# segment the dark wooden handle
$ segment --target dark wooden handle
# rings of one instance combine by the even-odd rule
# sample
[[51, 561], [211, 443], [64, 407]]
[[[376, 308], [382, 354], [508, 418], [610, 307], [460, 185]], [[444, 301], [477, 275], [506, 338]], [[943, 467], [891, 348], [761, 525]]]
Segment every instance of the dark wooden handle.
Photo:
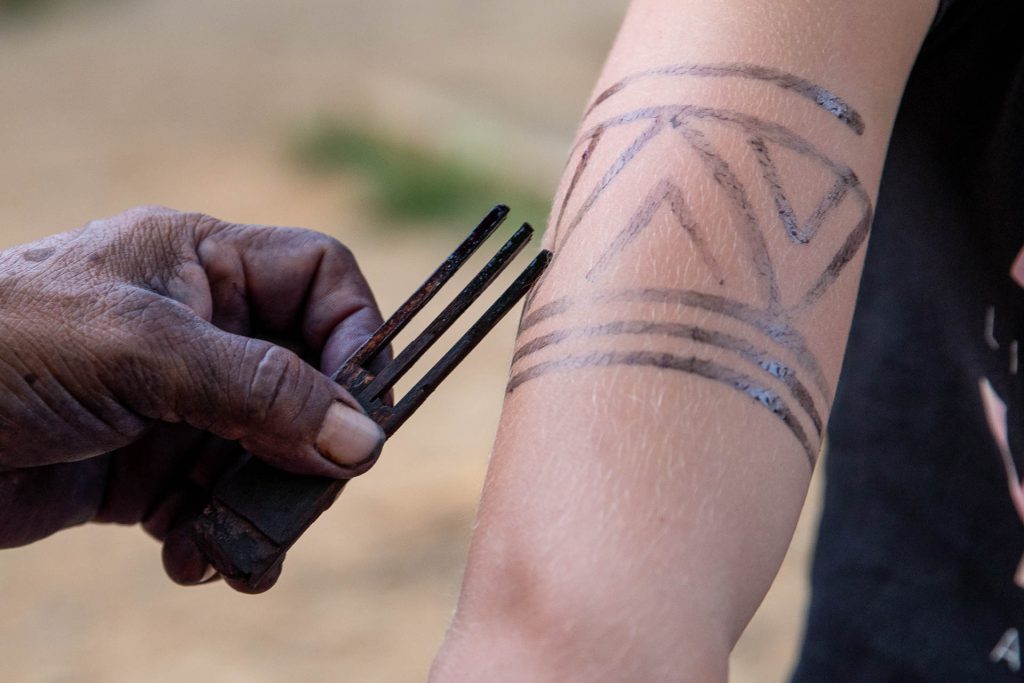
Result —
[[282, 562], [285, 553], [311, 524], [332, 504], [348, 481], [289, 473], [272, 467], [255, 458], [251, 458], [242, 465], [222, 478], [213, 491], [211, 502], [193, 523], [192, 532], [198, 546], [211, 565], [223, 576], [240, 581], [255, 591], [268, 573]]

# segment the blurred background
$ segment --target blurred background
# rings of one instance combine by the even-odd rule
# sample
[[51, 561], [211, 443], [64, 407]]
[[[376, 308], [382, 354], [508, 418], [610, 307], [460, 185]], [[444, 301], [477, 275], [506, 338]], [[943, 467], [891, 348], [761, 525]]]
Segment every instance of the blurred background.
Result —
[[[500, 201], [513, 206], [512, 223], [527, 220], [541, 227], [580, 114], [626, 6], [625, 0], [408, 0], [279, 2], [264, 0], [0, 0], [0, 248], [24, 242], [144, 203], [207, 212], [227, 220], [311, 227], [335, 235], [355, 250], [386, 314], [393, 310], [490, 206]], [[137, 529], [94, 526], [72, 530], [24, 549], [0, 552], [0, 681], [241, 681], [332, 680], [391, 683], [423, 680], [455, 605], [471, 524], [499, 411], [514, 334], [513, 314], [390, 443], [379, 466], [352, 486], [291, 552], [278, 587], [262, 597], [238, 596], [220, 584], [188, 589], [173, 586], [162, 574], [158, 545]], [[818, 512], [818, 479], [781, 575], [733, 656], [734, 682], [783, 682], [793, 661], [805, 607], [808, 552]]]

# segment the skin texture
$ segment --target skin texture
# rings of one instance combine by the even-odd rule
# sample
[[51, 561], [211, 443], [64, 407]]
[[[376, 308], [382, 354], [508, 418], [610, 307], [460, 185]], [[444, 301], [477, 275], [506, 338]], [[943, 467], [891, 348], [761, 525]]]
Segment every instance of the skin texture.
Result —
[[164, 544], [165, 568], [173, 580], [190, 585], [209, 578], [210, 571], [185, 531], [187, 521], [201, 509], [220, 474], [248, 452], [288, 471], [347, 478], [366, 470], [373, 460], [346, 468], [325, 456], [324, 443], [345, 436], [322, 427], [331, 405], [354, 406], [350, 396], [321, 372], [332, 372], [382, 322], [373, 297], [351, 254], [334, 239], [304, 230], [228, 224], [200, 214], [186, 214], [160, 208], [142, 208], [28, 245], [0, 251], [0, 453], [0, 547], [22, 546], [67, 527], [88, 522], [139, 523]]
[[726, 681], [729, 652], [768, 589], [791, 537], [822, 442], [844, 350], [886, 146], [905, 81], [936, 8], [935, 2], [676, 0], [635, 0], [588, 106], [555, 203], [545, 243], [556, 255], [525, 309], [508, 394], [479, 512], [458, 611], [431, 674], [434, 681]]

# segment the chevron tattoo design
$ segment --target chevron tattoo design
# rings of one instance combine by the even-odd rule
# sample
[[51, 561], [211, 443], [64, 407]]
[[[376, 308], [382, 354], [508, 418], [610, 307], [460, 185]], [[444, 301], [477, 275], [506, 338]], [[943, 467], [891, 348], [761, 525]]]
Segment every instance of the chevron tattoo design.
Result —
[[[514, 357], [509, 393], [538, 377], [596, 367], [642, 366], [702, 377], [740, 392], [781, 420], [799, 443], [813, 468], [823, 436], [825, 409], [833, 393], [798, 324], [813, 309], [865, 245], [873, 214], [870, 198], [852, 169], [822, 152], [806, 138], [782, 124], [731, 109], [693, 104], [661, 104], [615, 114], [585, 129], [571, 153], [567, 187], [555, 209], [551, 226], [556, 264], [561, 254], [591, 245], [578, 229], [588, 220], [621, 215], [621, 206], [610, 212], [601, 203], [654, 150], [670, 149], [708, 174], [716, 205], [726, 207], [727, 216], [700, 216], [687, 189], [668, 172], [658, 177], [648, 191], [637, 190], [638, 205], [607, 244], [601, 245], [582, 277], [588, 287], [571, 290], [586, 293], [553, 299], [547, 274], [530, 295], [520, 327], [520, 345]], [[853, 136], [864, 135], [863, 117], [841, 97], [807, 80], [769, 68], [745, 64], [675, 65], [628, 76], [601, 93], [587, 111], [585, 121], [596, 118], [618, 95], [641, 82], [677, 78], [742, 79], [787, 92], [826, 113]], [[616, 290], [609, 276], [621, 268], [637, 268], [637, 251], [631, 251], [647, 237], [666, 230], [666, 224], [681, 236], [706, 274], [699, 289], [656, 287]], [[780, 282], [777, 263], [803, 253], [821, 263], [820, 271], [796, 290]], [[637, 349], [572, 352], [572, 345], [584, 339], [612, 339], [657, 339], [678, 350], [652, 351], [637, 343]], [[723, 219], [728, 221], [730, 248], [740, 252], [751, 287], [740, 283], [721, 266]], [[691, 317], [687, 320], [647, 319], [610, 312], [623, 303], [654, 304], [668, 318]], [[828, 180], [820, 190], [811, 189], [791, 172], [795, 163]], [[719, 140], [726, 136], [740, 140], [743, 153], [726, 158]], [[589, 324], [559, 328], [559, 318], [572, 312], [585, 314]], [[614, 145], [623, 145], [607, 167], [597, 167], [594, 158]], [[571, 355], [555, 356], [547, 350], [560, 347]], [[636, 175], [622, 189], [634, 193]], [[700, 313], [701, 324], [692, 324], [693, 312]], [[719, 329], [711, 329], [712, 321], [721, 321]]]

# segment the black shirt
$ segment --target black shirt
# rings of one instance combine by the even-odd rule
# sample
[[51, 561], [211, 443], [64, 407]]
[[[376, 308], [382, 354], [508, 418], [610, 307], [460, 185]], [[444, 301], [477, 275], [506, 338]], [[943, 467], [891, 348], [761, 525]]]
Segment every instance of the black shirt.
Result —
[[1009, 407], [1010, 444], [1019, 464], [1024, 462], [1023, 360], [1018, 357], [1024, 347], [1024, 293], [1007, 273], [1024, 240], [1024, 0], [961, 0], [944, 3], [910, 77], [888, 154], [849, 345], [829, 429], [825, 501], [812, 574], [812, 594], [804, 646], [794, 682], [1023, 681], [1019, 656], [1024, 629], [1024, 592], [1012, 580], [1024, 549], [1024, 526], [1010, 502], [1006, 473], [983, 413], [978, 380], [987, 377]]

